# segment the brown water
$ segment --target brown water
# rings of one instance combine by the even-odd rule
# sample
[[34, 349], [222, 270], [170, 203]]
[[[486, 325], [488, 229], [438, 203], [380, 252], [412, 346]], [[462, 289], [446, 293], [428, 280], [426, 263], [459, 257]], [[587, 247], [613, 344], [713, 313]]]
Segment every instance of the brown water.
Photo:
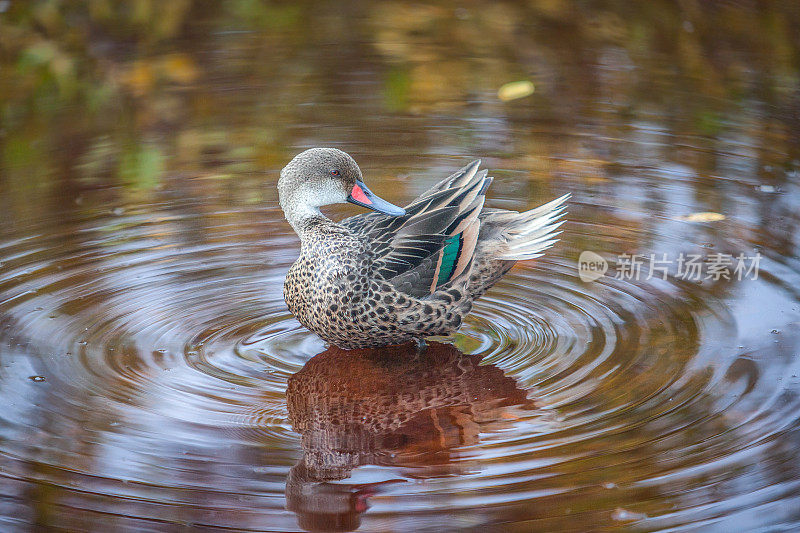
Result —
[[[800, 253], [797, 241], [800, 199], [800, 8], [796, 2], [528, 2], [432, 6], [371, 2], [265, 4], [244, 0], [211, 3], [135, 1], [118, 8], [104, 1], [0, 3], [0, 531], [291, 531], [302, 529], [383, 531], [792, 530], [800, 529]], [[298, 243], [277, 206], [275, 183], [280, 167], [304, 147], [334, 145], [355, 155], [373, 191], [400, 205], [477, 156], [496, 177], [489, 205], [520, 210], [572, 192], [569, 220], [560, 243], [541, 260], [519, 265], [479, 302], [460, 333], [417, 358], [401, 348], [372, 353], [331, 350], [292, 319], [281, 297], [283, 275], [298, 253]], [[661, 276], [615, 279], [620, 254], [761, 255], [758, 278], [690, 280]], [[606, 276], [592, 283], [578, 280], [577, 256], [588, 249], [612, 262]], [[532, 80], [534, 95], [504, 102], [496, 94], [502, 83]], [[333, 216], [358, 212], [343, 206]]]

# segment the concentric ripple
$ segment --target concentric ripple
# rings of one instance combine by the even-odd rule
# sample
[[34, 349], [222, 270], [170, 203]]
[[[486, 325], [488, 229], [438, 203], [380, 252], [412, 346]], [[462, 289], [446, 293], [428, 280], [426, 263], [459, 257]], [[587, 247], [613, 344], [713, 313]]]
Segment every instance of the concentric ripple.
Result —
[[[519, 529], [570, 529], [577, 523], [603, 527], [625, 524], [652, 530], [749, 520], [754, 525], [798, 523], [800, 473], [794, 459], [799, 415], [798, 301], [785, 289], [799, 276], [796, 263], [766, 251], [760, 278], [736, 285], [700, 284], [675, 279], [627, 280], [606, 276], [591, 284], [579, 281], [572, 256], [582, 236], [600, 233], [601, 225], [581, 224], [543, 261], [518, 266], [478, 303], [459, 334], [421, 355], [406, 346], [374, 353], [331, 350], [288, 315], [281, 294], [283, 275], [297, 252], [297, 243], [276, 208], [195, 213], [163, 205], [95, 218], [59, 228], [31, 228], [28, 235], [0, 243], [1, 379], [5, 407], [0, 414], [0, 513], [9, 527], [38, 521], [31, 500], [63, 508], [63, 528], [83, 531], [113, 521], [131, 529], [186, 524], [253, 530], [313, 529], [336, 523], [376, 530], [395, 523], [410, 531], [516, 523]], [[664, 231], [654, 237], [663, 247], [680, 247], [681, 240]], [[575, 204], [572, 218], [591, 220], [592, 206]]]

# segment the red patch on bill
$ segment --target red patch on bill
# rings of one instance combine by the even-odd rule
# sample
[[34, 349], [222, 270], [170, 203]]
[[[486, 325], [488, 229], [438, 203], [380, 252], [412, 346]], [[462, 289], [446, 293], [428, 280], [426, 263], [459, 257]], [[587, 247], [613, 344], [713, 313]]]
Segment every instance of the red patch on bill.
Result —
[[351, 194], [352, 198], [359, 202], [363, 203], [368, 205], [373, 203], [366, 195], [357, 183], [353, 188]]

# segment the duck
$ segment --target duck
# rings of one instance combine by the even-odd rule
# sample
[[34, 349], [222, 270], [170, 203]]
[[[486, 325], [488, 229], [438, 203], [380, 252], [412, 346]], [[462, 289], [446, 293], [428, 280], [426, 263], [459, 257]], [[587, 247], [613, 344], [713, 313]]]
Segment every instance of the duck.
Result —
[[[358, 165], [348, 153], [335, 148], [311, 148], [296, 155], [282, 170], [277, 184], [280, 205], [288, 222], [300, 239], [300, 255], [286, 274], [283, 293], [288, 309], [302, 325], [331, 345], [347, 350], [415, 343], [424, 350], [426, 338], [450, 335], [458, 330], [475, 302], [518, 262], [537, 258], [557, 242], [569, 194], [524, 212], [484, 207], [485, 195], [493, 180], [477, 159], [436, 184], [403, 208], [378, 197], [368, 188]], [[321, 213], [322, 206], [347, 202], [372, 210], [337, 222]]]

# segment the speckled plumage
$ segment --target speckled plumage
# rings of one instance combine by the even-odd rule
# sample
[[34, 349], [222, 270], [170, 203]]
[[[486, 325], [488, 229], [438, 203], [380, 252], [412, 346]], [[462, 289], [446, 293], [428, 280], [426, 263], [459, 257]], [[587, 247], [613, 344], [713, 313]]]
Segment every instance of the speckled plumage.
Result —
[[321, 336], [326, 341], [346, 349], [391, 345], [456, 332], [475, 300], [509, 270], [517, 260], [533, 258], [552, 245], [566, 196], [525, 213], [483, 208], [484, 194], [491, 180], [475, 161], [441, 182], [406, 207], [406, 215], [396, 217], [378, 213], [361, 214], [336, 223], [320, 214], [319, 206], [346, 201], [357, 179], [362, 186], [360, 169], [347, 153], [322, 147], [301, 153], [282, 172], [279, 185], [280, 201], [287, 218], [301, 239], [300, 257], [288, 271], [284, 286], [284, 296], [290, 310], [305, 327]]

